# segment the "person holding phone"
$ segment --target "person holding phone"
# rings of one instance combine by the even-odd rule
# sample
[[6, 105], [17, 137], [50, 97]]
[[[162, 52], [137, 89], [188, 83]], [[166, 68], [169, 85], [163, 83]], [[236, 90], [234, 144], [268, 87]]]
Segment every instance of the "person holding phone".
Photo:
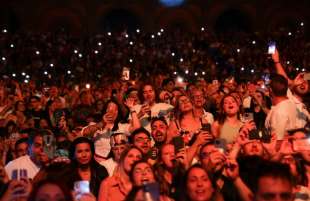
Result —
[[160, 186], [162, 194], [166, 196], [171, 198], [175, 198], [176, 197], [175, 193], [177, 186], [177, 184], [181, 182], [179, 179], [184, 175], [186, 167], [188, 166], [187, 162], [187, 158], [184, 146], [178, 150], [176, 150], [176, 148], [174, 144], [164, 144], [161, 148], [158, 161], [154, 166], [155, 174], [157, 179], [160, 184]]
[[130, 147], [124, 151], [121, 155], [120, 162], [117, 167], [113, 176], [107, 178], [101, 182], [99, 194], [98, 199], [98, 201], [123, 201], [132, 188], [132, 184], [130, 180], [130, 173], [132, 169], [133, 164], [137, 161], [141, 160], [142, 158], [142, 153], [139, 148], [134, 147]]
[[305, 99], [309, 93], [309, 80], [304, 78], [308, 77], [307, 76], [305, 77], [306, 73], [299, 73], [294, 79], [290, 79], [287, 74], [283, 67], [282, 63], [281, 63], [279, 51], [276, 49], [274, 53], [275, 54], [271, 54], [272, 59], [275, 65], [275, 68], [278, 74], [282, 75], [287, 80], [288, 84], [287, 97], [296, 105], [298, 114], [297, 118], [296, 127], [297, 128], [302, 128], [306, 126], [310, 120], [309, 106], [305, 100]]
[[21, 167], [27, 171], [27, 175], [29, 179], [33, 179], [39, 171], [41, 167], [45, 166], [49, 163], [49, 159], [46, 153], [43, 152], [44, 142], [42, 134], [38, 132], [28, 140], [29, 145], [28, 154], [24, 156], [22, 156], [8, 163], [5, 167], [6, 171], [8, 174], [9, 178], [12, 178], [13, 173], [15, 170], [19, 170]]
[[192, 167], [188, 169], [183, 179], [184, 181], [181, 183], [183, 184], [181, 189], [183, 190], [179, 195], [177, 200], [180, 201], [198, 201], [196, 200], [202, 201], [223, 200], [222, 196], [218, 193], [217, 188], [213, 185], [211, 180], [206, 170], [201, 166], [197, 164], [192, 166]]
[[142, 104], [138, 104], [133, 107], [131, 111], [137, 113], [142, 127], [146, 128], [150, 133], [151, 130], [150, 125], [152, 117], [161, 116], [165, 117], [166, 121], [169, 122], [169, 114], [173, 108], [173, 106], [169, 104], [165, 103], [158, 103], [154, 87], [150, 84], [144, 84], [139, 92], [140, 98]]
[[82, 180], [89, 181], [90, 191], [97, 197], [98, 193], [101, 181], [107, 177], [108, 177], [108, 173], [105, 167], [101, 166], [94, 158], [94, 146], [92, 141], [85, 137], [79, 137], [74, 140], [71, 144], [69, 152], [69, 157], [71, 161], [73, 176], [74, 181], [78, 181]]
[[233, 143], [236, 139], [239, 133], [239, 131], [243, 124], [240, 119], [240, 115], [241, 111], [240, 109], [240, 105], [238, 105], [238, 102], [235, 97], [230, 94], [226, 94], [222, 99], [220, 103], [220, 110], [218, 120], [213, 123], [212, 126], [212, 131], [213, 135], [217, 138], [225, 139], [227, 143]]

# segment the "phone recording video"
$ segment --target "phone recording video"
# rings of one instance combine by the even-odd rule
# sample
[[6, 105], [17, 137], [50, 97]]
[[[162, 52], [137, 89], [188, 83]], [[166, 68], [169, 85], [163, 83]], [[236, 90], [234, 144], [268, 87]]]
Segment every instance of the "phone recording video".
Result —
[[173, 144], [175, 148], [175, 152], [177, 153], [186, 146], [185, 145], [185, 144], [182, 137], [181, 136], [177, 136], [173, 138], [172, 141]]
[[276, 43], [274, 41], [270, 41], [272, 42], [269, 42], [268, 47], [268, 54], [274, 54], [276, 50]]
[[90, 188], [89, 181], [76, 181], [78, 182], [74, 182], [74, 191], [78, 194], [90, 193]]

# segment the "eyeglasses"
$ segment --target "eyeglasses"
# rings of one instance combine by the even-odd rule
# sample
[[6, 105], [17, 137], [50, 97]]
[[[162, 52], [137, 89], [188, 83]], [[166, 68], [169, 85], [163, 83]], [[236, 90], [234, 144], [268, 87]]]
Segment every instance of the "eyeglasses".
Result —
[[145, 138], [139, 137], [134, 140], [139, 143], [144, 142], [148, 142], [152, 140], [149, 138]]

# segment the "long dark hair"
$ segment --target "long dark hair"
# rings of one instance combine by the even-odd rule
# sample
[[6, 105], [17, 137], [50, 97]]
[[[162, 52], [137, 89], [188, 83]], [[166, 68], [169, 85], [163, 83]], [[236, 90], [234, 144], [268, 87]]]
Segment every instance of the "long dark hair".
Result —
[[69, 158], [73, 163], [77, 163], [75, 156], [76, 147], [78, 144], [85, 143], [89, 144], [91, 151], [91, 153], [92, 157], [91, 162], [94, 161], [94, 157], [93, 157], [95, 152], [94, 143], [89, 139], [85, 137], [79, 137], [75, 139], [71, 144], [69, 150]]

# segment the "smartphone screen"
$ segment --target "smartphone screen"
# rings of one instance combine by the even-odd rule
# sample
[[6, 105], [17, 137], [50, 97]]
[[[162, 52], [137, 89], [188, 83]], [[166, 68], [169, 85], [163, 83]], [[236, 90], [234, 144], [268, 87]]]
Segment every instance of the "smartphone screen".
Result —
[[182, 150], [185, 146], [185, 144], [182, 137], [181, 136], [177, 136], [173, 138], [172, 141], [172, 142], [175, 147], [175, 150], [177, 154], [181, 148]]
[[246, 112], [244, 113], [242, 119], [243, 117], [243, 122], [247, 122], [255, 120], [254, 119], [254, 114], [252, 113]]
[[274, 54], [276, 49], [276, 43], [273, 41], [269, 43], [268, 46], [268, 54]]
[[144, 199], [146, 200], [150, 200], [159, 201], [160, 199], [160, 191], [159, 184], [157, 183], [146, 183], [148, 184], [144, 184]]
[[74, 191], [78, 193], [79, 194], [90, 193], [89, 181], [76, 181], [78, 182], [74, 182]]
[[130, 78], [130, 69], [126, 67], [123, 67], [122, 76], [122, 80], [128, 81]]

